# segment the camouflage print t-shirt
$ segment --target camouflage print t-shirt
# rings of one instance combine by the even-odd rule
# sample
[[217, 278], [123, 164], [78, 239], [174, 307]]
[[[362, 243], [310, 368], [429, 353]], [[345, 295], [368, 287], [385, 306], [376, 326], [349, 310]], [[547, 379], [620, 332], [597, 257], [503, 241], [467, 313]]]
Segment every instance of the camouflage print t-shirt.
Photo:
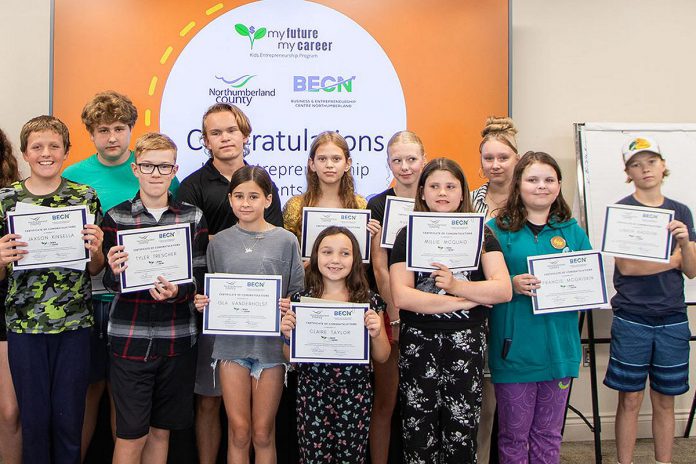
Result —
[[[87, 270], [79, 271], [61, 267], [50, 267], [41, 269], [8, 271], [8, 291], [6, 301], [6, 314], [7, 330], [14, 333], [53, 334], [92, 326], [93, 322], [89, 301], [91, 294], [90, 278]], [[0, 189], [0, 237], [7, 234], [6, 212], [15, 211], [15, 205], [19, 202], [49, 207], [61, 207], [86, 205], [91, 213], [95, 215], [95, 223], [100, 225], [102, 216], [100, 204], [95, 191], [89, 186], [72, 182], [63, 178], [57, 190], [50, 194], [42, 196], [33, 195], [26, 188], [23, 181], [14, 183], [9, 187]]]

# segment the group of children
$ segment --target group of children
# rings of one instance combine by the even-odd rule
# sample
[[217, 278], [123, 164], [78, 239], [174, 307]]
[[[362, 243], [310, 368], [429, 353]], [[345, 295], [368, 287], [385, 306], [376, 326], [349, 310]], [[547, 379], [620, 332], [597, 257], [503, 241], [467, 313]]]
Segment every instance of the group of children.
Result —
[[[498, 402], [498, 454], [501, 462], [559, 463], [561, 431], [571, 378], [578, 377], [580, 357], [577, 311], [533, 316], [531, 297], [543, 283], [527, 270], [526, 256], [592, 249], [585, 232], [579, 227], [561, 193], [562, 172], [552, 156], [538, 151], [519, 156], [511, 120], [490, 118], [480, 148], [483, 186], [472, 193], [460, 165], [444, 157], [428, 161], [420, 138], [408, 130], [393, 135], [386, 150], [395, 185], [368, 201], [355, 192], [348, 144], [336, 131], [316, 136], [309, 151], [306, 193], [290, 199], [281, 214], [277, 188], [266, 171], [243, 161], [252, 124], [234, 105], [215, 104], [202, 117], [202, 142], [212, 158], [177, 187], [176, 144], [164, 134], [148, 133], [136, 140], [134, 153], [129, 151], [130, 134], [138, 114], [128, 98], [114, 92], [104, 92], [88, 103], [82, 115], [98, 153], [60, 173], [71, 144], [66, 126], [54, 117], [41, 116], [26, 123], [20, 136], [21, 151], [32, 174], [0, 190], [0, 275], [6, 283], [7, 350], [14, 392], [0, 379], [0, 394], [15, 394], [24, 442], [23, 463], [80, 462], [90, 441], [99, 398], [106, 389], [112, 399], [116, 463], [166, 462], [170, 430], [189, 428], [195, 422], [200, 462], [215, 462], [220, 440], [219, 408], [223, 402], [228, 418], [228, 463], [248, 463], [252, 448], [256, 463], [276, 463], [275, 423], [288, 367], [290, 334], [296, 323], [290, 303], [304, 297], [369, 304], [364, 320], [374, 365], [297, 363], [297, 429], [300, 462], [366, 462], [369, 444], [372, 463], [387, 462], [390, 418], [400, 395], [404, 463], [488, 462], [490, 426], [479, 427], [480, 418], [492, 417]], [[656, 419], [663, 428], [656, 436], [656, 461], [670, 462], [674, 417], [669, 415], [670, 399], [688, 390], [688, 332], [682, 275], [696, 276], [696, 235], [688, 207], [662, 197], [659, 188], [667, 172], [658, 146], [649, 138], [624, 149], [625, 172], [637, 191], [621, 202], [673, 209], [677, 212], [669, 228], [674, 238], [673, 262], [665, 266], [618, 259], [611, 361], [605, 383], [621, 392], [616, 422], [620, 463], [631, 463], [637, 413], [648, 372]], [[447, 213], [483, 211], [487, 217], [479, 268], [455, 273], [442, 263], [433, 263], [434, 272], [412, 272], [406, 267], [406, 229], [400, 231], [390, 252], [378, 245], [387, 194], [415, 199], [415, 211]], [[210, 300], [202, 292], [204, 272], [282, 276], [281, 337], [199, 335], [199, 316]], [[81, 233], [92, 258], [83, 272], [59, 267], [18, 271], [11, 266], [26, 256], [26, 242], [7, 231], [6, 216], [20, 202], [49, 207], [86, 205], [95, 218]], [[128, 250], [115, 242], [118, 231], [184, 223], [191, 226], [194, 283], [176, 285], [160, 275], [149, 290], [121, 294], [119, 275], [128, 267]], [[299, 241], [303, 207], [371, 209], [372, 265], [364, 266], [356, 237], [344, 227], [328, 227], [315, 240], [308, 262], [300, 258]], [[6, 463], [21, 461], [18, 446], [1, 448]], [[655, 281], [670, 293], [643, 298]], [[92, 296], [91, 277], [103, 272], [93, 285], [104, 284], [104, 293]]]

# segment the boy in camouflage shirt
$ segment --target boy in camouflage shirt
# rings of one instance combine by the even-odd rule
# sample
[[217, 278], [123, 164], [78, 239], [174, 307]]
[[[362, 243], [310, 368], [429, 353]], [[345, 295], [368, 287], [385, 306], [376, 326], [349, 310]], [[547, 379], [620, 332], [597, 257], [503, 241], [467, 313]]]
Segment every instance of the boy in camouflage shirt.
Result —
[[20, 136], [20, 148], [31, 171], [31, 176], [0, 191], [0, 279], [9, 279], [6, 306], [9, 362], [18, 400], [23, 438], [23, 460], [30, 463], [79, 462], [82, 423], [89, 368], [89, 337], [92, 320], [90, 300], [90, 274], [97, 274], [104, 266], [104, 256], [101, 250], [103, 233], [97, 225], [89, 224], [82, 230], [85, 246], [91, 253], [91, 259], [83, 270], [54, 267], [26, 270], [14, 270], [13, 264], [27, 255], [26, 244], [18, 234], [9, 234], [7, 230], [7, 213], [15, 210], [18, 202], [47, 207], [87, 206], [90, 213], [95, 215], [95, 223], [101, 223], [100, 205], [96, 193], [91, 187], [66, 180], [59, 175], [70, 148], [68, 129], [59, 119], [49, 116], [39, 116], [24, 124]]

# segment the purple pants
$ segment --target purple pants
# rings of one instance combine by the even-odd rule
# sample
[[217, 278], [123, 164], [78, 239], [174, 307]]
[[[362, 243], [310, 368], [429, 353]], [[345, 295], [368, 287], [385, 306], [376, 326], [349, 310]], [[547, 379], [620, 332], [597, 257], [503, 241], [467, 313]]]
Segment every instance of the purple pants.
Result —
[[498, 442], [500, 464], [558, 464], [560, 460], [560, 450], [562, 438], [561, 432], [571, 378], [543, 382], [495, 384], [496, 399], [498, 403], [498, 419], [499, 423]]

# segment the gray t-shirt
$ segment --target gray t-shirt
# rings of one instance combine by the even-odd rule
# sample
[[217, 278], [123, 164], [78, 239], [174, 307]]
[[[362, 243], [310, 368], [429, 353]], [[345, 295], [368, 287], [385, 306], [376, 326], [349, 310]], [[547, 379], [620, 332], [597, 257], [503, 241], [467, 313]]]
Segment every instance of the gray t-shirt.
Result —
[[[267, 275], [282, 275], [282, 293], [283, 297], [304, 289], [304, 269], [300, 256], [298, 240], [293, 234], [282, 228], [275, 227], [269, 231], [261, 233], [245, 231], [236, 225], [218, 233], [210, 243], [207, 250], [208, 272]], [[248, 358], [256, 359], [263, 363], [282, 363], [286, 361], [282, 352], [283, 341], [281, 337], [222, 335], [216, 335], [212, 358], [218, 360], [230, 360]], [[244, 252], [250, 248], [252, 252]]]

